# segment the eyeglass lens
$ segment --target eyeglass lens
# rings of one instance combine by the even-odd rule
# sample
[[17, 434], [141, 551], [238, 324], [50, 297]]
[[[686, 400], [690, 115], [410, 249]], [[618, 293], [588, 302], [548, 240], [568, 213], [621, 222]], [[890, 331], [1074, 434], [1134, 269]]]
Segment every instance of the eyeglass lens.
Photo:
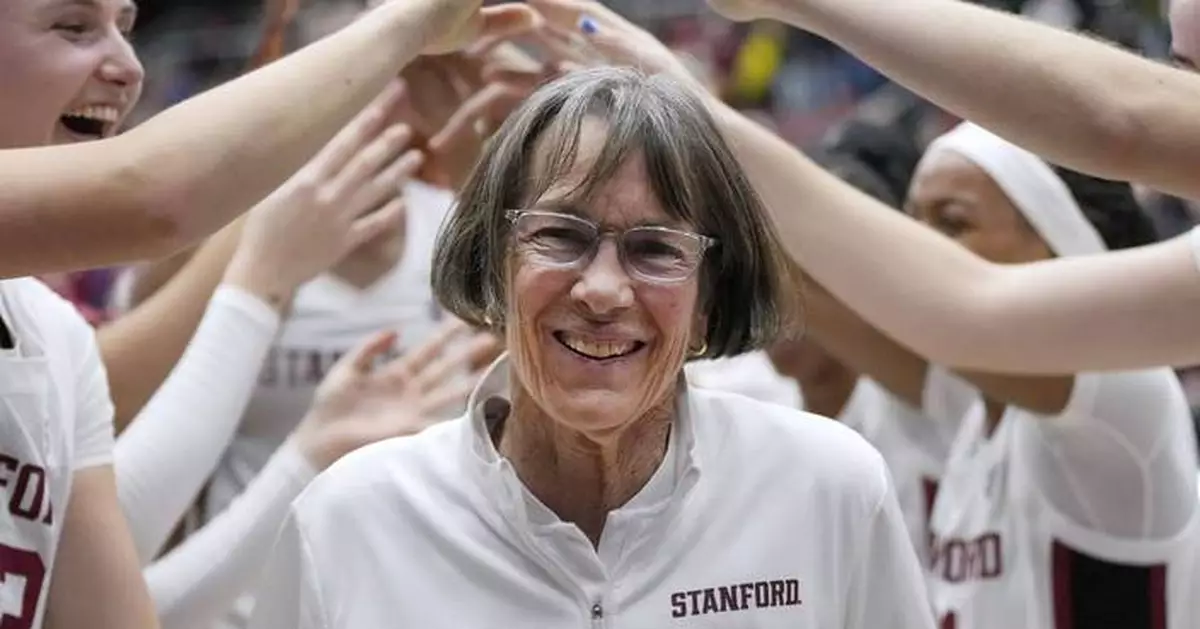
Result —
[[[694, 235], [665, 228], [653, 227], [639, 227], [626, 230], [618, 235], [618, 246], [621, 258], [629, 272], [649, 279], [670, 281], [687, 278], [695, 269], [703, 256], [704, 242]], [[522, 253], [541, 263], [557, 266], [571, 266], [580, 262], [595, 251], [602, 236], [596, 226], [585, 220], [565, 215], [530, 212], [519, 215], [514, 225], [518, 246]]]

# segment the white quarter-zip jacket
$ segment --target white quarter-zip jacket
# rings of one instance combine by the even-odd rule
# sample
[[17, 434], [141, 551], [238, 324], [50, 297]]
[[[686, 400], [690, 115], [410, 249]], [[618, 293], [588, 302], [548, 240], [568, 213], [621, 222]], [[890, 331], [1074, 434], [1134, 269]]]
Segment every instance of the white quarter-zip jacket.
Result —
[[318, 478], [293, 506], [264, 577], [252, 626], [265, 629], [392, 627], [430, 629], [471, 627], [630, 628], [698, 627], [932, 629], [933, 623], [921, 573], [882, 459], [858, 434], [832, 421], [728, 393], [692, 389], [680, 378], [675, 422], [664, 461], [645, 487], [623, 507], [610, 512], [597, 548], [572, 524], [562, 522], [526, 489], [488, 436], [496, 417], [483, 414], [494, 398], [508, 398], [507, 359], [500, 359], [472, 396], [467, 415], [409, 438], [395, 439], [355, 451]]

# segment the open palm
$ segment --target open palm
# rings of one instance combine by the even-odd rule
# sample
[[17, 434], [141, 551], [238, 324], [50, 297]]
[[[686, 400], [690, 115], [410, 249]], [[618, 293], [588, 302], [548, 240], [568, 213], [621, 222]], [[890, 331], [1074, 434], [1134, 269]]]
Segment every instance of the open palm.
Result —
[[354, 449], [389, 438], [412, 435], [448, 418], [447, 409], [466, 401], [478, 376], [472, 368], [480, 355], [493, 351], [497, 341], [489, 335], [473, 333], [462, 323], [455, 321], [443, 327], [428, 341], [402, 356], [380, 365], [380, 360], [395, 342], [397, 334], [389, 331], [378, 334], [338, 361], [317, 389], [313, 405], [294, 436], [315, 467], [323, 469]]

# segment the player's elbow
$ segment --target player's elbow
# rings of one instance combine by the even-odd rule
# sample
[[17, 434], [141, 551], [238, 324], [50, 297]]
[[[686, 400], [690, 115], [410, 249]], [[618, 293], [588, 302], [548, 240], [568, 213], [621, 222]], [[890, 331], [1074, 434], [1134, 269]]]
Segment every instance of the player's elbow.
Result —
[[113, 214], [129, 217], [124, 226], [129, 234], [136, 234], [138, 259], [161, 259], [171, 255], [200, 239], [202, 235], [188, 219], [190, 208], [187, 191], [178, 189], [156, 159], [135, 157], [117, 167], [117, 171], [111, 179], [113, 183], [111, 204], [120, 209]]

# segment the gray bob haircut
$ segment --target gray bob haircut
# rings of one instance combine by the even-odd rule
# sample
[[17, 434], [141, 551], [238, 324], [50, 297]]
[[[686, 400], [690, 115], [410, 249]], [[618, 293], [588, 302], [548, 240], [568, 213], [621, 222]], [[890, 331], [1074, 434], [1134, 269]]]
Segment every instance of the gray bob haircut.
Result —
[[631, 157], [641, 154], [651, 188], [668, 215], [720, 241], [707, 252], [699, 273], [701, 310], [707, 318], [705, 358], [730, 356], [765, 347], [796, 326], [800, 286], [762, 204], [701, 99], [664, 75], [649, 76], [631, 69], [604, 67], [573, 72], [541, 87], [508, 118], [489, 143], [461, 193], [458, 207], [444, 225], [436, 243], [432, 279], [433, 291], [444, 308], [470, 324], [499, 331], [505, 327], [507, 275], [509, 267], [510, 227], [505, 211], [527, 207], [569, 172], [576, 157], [581, 126], [587, 118], [606, 124], [606, 140], [589, 170], [565, 201], [583, 206]]

